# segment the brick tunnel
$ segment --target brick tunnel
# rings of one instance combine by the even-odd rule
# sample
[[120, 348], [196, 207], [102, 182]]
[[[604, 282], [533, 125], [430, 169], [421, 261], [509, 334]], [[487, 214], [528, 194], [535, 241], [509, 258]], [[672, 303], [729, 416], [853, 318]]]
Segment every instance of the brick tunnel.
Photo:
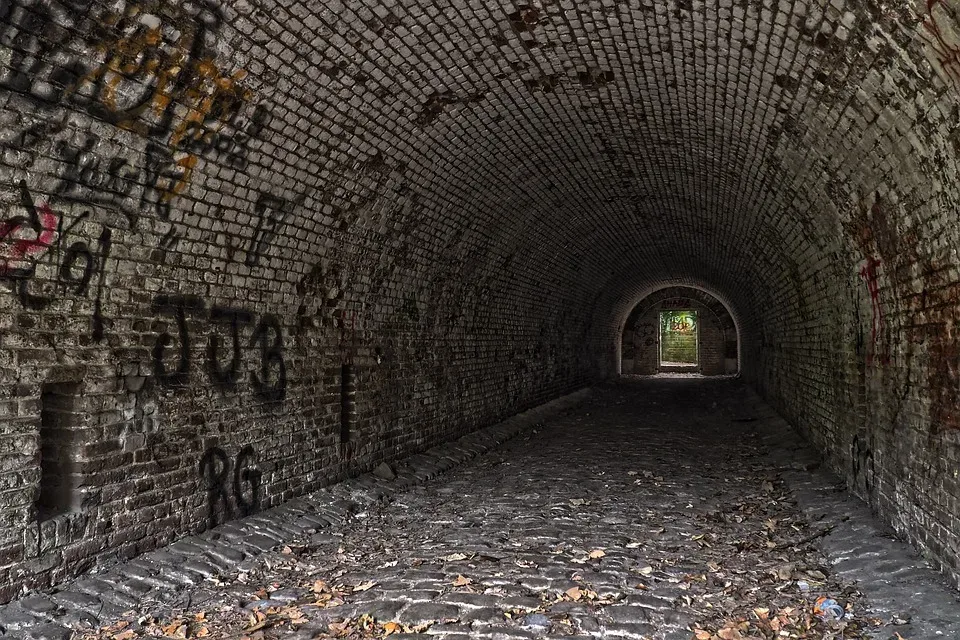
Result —
[[[766, 460], [788, 441], [813, 462], [749, 477], [790, 502], [806, 474], [849, 492], [833, 513], [860, 513], [879, 541], [899, 540], [897, 568], [933, 567], [925, 583], [942, 586], [941, 622], [884, 617], [912, 640], [960, 620], [954, 589], [960, 579], [960, 342], [957, 334], [960, 224], [960, 2], [853, 0], [541, 0], [516, 3], [310, 0], [8, 0], [0, 5], [0, 603], [0, 636], [35, 637], [116, 624], [120, 614], [68, 618], [61, 592], [76, 581], [197, 539], [209, 540], [322, 493], [349, 502], [350, 490], [440, 473], [415, 465], [457, 458], [478, 482], [505, 472], [489, 456], [524, 455], [524, 437], [576, 468], [577, 428], [594, 447], [581, 458], [614, 470], [631, 458], [630, 482], [684, 473], [685, 463], [725, 452], [740, 476], [739, 455]], [[767, 637], [693, 616], [669, 635], [667, 622], [621, 620], [622, 627], [563, 626], [543, 610], [556, 635], [695, 638]], [[536, 637], [539, 612], [507, 615], [519, 635], [485, 635], [445, 609], [449, 637]], [[624, 420], [680, 458], [639, 461], [615, 421]], [[472, 485], [452, 480], [423, 518], [459, 518], [442, 510]], [[373, 634], [417, 634], [426, 623], [383, 616]], [[570, 603], [603, 608], [605, 592], [584, 585]], [[659, 412], [672, 410], [683, 427], [646, 430]], [[673, 330], [697, 333], [686, 350], [667, 351]], [[457, 587], [489, 595], [461, 568]], [[456, 442], [479, 456], [473, 463], [450, 452]], [[679, 497], [660, 511], [681, 513], [687, 499]], [[314, 529], [343, 515], [331, 506]], [[520, 519], [528, 507], [509, 502], [508, 513]]]

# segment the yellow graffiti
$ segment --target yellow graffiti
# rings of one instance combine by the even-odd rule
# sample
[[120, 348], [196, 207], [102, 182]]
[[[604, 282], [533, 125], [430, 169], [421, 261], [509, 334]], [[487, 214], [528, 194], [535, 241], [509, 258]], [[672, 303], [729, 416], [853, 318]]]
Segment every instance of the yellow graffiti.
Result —
[[[88, 101], [95, 114], [106, 118], [119, 127], [143, 135], [156, 133], [151, 125], [141, 118], [151, 107], [156, 117], [162, 119], [173, 100], [178, 79], [190, 65], [190, 51], [200, 29], [195, 25], [192, 33], [184, 32], [173, 46], [165, 46], [161, 24], [145, 25], [140, 5], [129, 5], [123, 14], [111, 13], [102, 18], [111, 35], [91, 44], [104, 59], [66, 91], [67, 95], [75, 95], [81, 102]], [[184, 20], [184, 25], [190, 25], [189, 20]]]
[[188, 110], [171, 134], [170, 145], [177, 148], [185, 140], [210, 139], [238, 114], [245, 104], [249, 102], [253, 96], [252, 91], [240, 84], [247, 74], [245, 70], [239, 70], [229, 77], [225, 76], [212, 60], [203, 60], [194, 65], [194, 77], [196, 81], [186, 90], [182, 103], [187, 106]]
[[211, 144], [226, 125], [232, 122], [253, 97], [253, 92], [242, 84], [248, 73], [243, 69], [230, 74], [220, 68], [212, 57], [203, 54], [202, 41], [206, 27], [201, 18], [191, 16], [166, 0], [147, 0], [142, 3], [130, 3], [124, 10], [110, 12], [100, 18], [101, 27], [90, 47], [100, 56], [100, 63], [65, 90], [65, 95], [87, 108], [92, 115], [103, 118], [118, 127], [146, 137], [160, 138], [175, 159], [176, 176], [163, 185], [156, 184], [160, 202], [168, 204], [187, 189], [199, 158], [195, 152], [197, 142]]
[[160, 203], [170, 203], [175, 198], [183, 193], [191, 180], [192, 174], [198, 160], [197, 156], [188, 154], [175, 163], [181, 170], [179, 177], [175, 182], [163, 188], [160, 188]]

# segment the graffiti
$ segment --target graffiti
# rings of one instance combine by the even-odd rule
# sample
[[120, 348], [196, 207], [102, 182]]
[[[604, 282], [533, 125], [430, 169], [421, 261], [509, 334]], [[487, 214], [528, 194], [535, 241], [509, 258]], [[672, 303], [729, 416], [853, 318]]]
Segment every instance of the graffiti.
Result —
[[251, 381], [257, 396], [263, 401], [269, 403], [281, 402], [285, 398], [286, 386], [286, 371], [283, 354], [282, 330], [278, 321], [274, 316], [266, 315], [257, 326], [251, 341], [251, 346], [259, 342], [261, 353], [261, 362], [260, 373], [251, 373]]
[[259, 510], [262, 490], [261, 484], [262, 474], [256, 467], [256, 455], [251, 445], [246, 445], [238, 453], [231, 472], [230, 459], [223, 449], [216, 447], [208, 449], [200, 461], [199, 470], [200, 476], [206, 480], [209, 521], [211, 528], [221, 523], [217, 515], [223, 513], [224, 521], [234, 519], [239, 511], [240, 518], [251, 515]]
[[404, 300], [399, 312], [411, 322], [414, 323], [418, 323], [420, 319], [420, 310], [416, 298], [412, 296], [408, 296]]
[[664, 311], [661, 315], [664, 330], [675, 333], [690, 333], [694, 331], [696, 327], [696, 317], [693, 312], [685, 311]]
[[161, 145], [151, 142], [146, 145], [144, 170], [146, 183], [142, 193], [141, 206], [151, 208], [161, 219], [168, 220], [173, 201], [185, 190], [191, 179], [197, 160], [196, 156], [186, 156], [176, 159], [173, 151]]
[[67, 6], [57, 3], [13, 1], [0, 4], [0, 44], [9, 51], [9, 58], [5, 66], [0, 66], [0, 86], [25, 95], [41, 104], [55, 104], [61, 101], [66, 87], [72, 85], [82, 73], [81, 65], [75, 61], [63, 61], [58, 54], [70, 36], [68, 28], [82, 19], [83, 8]]
[[230, 329], [232, 352], [229, 365], [225, 367], [221, 365], [220, 348], [221, 337], [215, 332], [211, 334], [208, 346], [208, 360], [211, 377], [216, 384], [227, 387], [233, 387], [237, 385], [241, 363], [241, 327], [252, 323], [253, 315], [243, 310], [220, 307], [212, 307], [210, 314], [211, 322], [229, 325]]
[[238, 117], [241, 112], [238, 108], [224, 119], [212, 122], [190, 122], [179, 136], [176, 145], [179, 150], [189, 154], [218, 159], [227, 166], [241, 170], [245, 169], [248, 164], [247, 151], [249, 142], [259, 136], [270, 120], [270, 113], [263, 105], [257, 105], [249, 119], [245, 122]]
[[[57, 150], [64, 163], [64, 168], [61, 172], [55, 190], [57, 194], [66, 199], [76, 201], [90, 201], [106, 204], [133, 204], [133, 191], [137, 188], [141, 175], [140, 169], [133, 166], [128, 159], [117, 157], [105, 161], [93, 152], [98, 141], [98, 137], [89, 135], [81, 147], [73, 146], [62, 140], [57, 146]], [[128, 206], [120, 209], [129, 216]]]
[[12, 137], [10, 144], [11, 148], [19, 150], [28, 150], [33, 148], [43, 140], [50, 136], [61, 132], [65, 129], [66, 123], [66, 114], [57, 121], [52, 118], [46, 118], [23, 127], [19, 134]]
[[[95, 153], [99, 138], [90, 136], [78, 143], [61, 141], [55, 148], [63, 162], [56, 193], [68, 199], [120, 205], [132, 226], [138, 220], [133, 208], [147, 208], [167, 220], [173, 203], [186, 190], [200, 157], [215, 158], [231, 168], [246, 169], [250, 143], [269, 125], [270, 111], [263, 105], [252, 106], [253, 92], [243, 84], [247, 73], [241, 69], [229, 74], [218, 66], [213, 41], [224, 20], [220, 10], [205, 0], [128, 0], [101, 8], [87, 0], [14, 0], [0, 4], [0, 50], [8, 55], [7, 65], [0, 65], [0, 87], [29, 100], [42, 112], [66, 106], [147, 139], [144, 155], [99, 158]], [[66, 128], [50, 114], [18, 136], [17, 146], [24, 148]]]
[[941, 23], [945, 16], [956, 24], [960, 22], [956, 13], [956, 9], [952, 9], [945, 0], [926, 0], [927, 14], [922, 23], [923, 29], [922, 34], [930, 46], [941, 71], [950, 82], [960, 85], [960, 38], [945, 31]]
[[285, 199], [261, 192], [254, 209], [257, 216], [257, 225], [248, 248], [245, 261], [248, 266], [253, 267], [258, 266], [261, 257], [272, 242], [283, 222], [289, 214], [288, 203]]
[[871, 301], [871, 335], [870, 344], [867, 355], [867, 364], [887, 365], [890, 361], [888, 342], [885, 338], [885, 325], [884, 314], [880, 298], [879, 274], [876, 268], [882, 264], [878, 259], [868, 258], [865, 265], [861, 269], [859, 273], [860, 278], [866, 283]]
[[101, 266], [99, 270], [94, 312], [92, 319], [92, 337], [97, 342], [103, 341], [104, 333], [104, 320], [102, 310], [102, 297], [105, 281], [106, 270], [105, 265], [109, 258], [110, 252], [112, 233], [109, 228], [104, 228], [99, 239], [98, 244], [100, 248], [99, 258]]
[[174, 115], [173, 102], [187, 97], [197, 66], [210, 58], [207, 44], [208, 36], [219, 28], [223, 18], [215, 6], [196, 0], [180, 3], [157, 0], [125, 3], [94, 14], [89, 0], [15, 0], [6, 7], [0, 39], [11, 50], [11, 59], [0, 86], [20, 93], [42, 106], [57, 106], [66, 103], [83, 108], [89, 115], [143, 135], [155, 135], [169, 130]]
[[340, 265], [317, 263], [311, 267], [309, 273], [304, 276], [297, 285], [297, 291], [300, 302], [297, 312], [297, 329], [300, 334], [310, 329], [319, 327], [322, 323], [329, 323], [336, 326], [339, 321], [339, 315], [342, 311], [349, 275]]
[[180, 236], [175, 226], [171, 225], [170, 229], [163, 235], [158, 244], [158, 262], [165, 264], [169, 252], [175, 248], [179, 241]]
[[[79, 224], [89, 217], [90, 212], [81, 213], [64, 229], [63, 219], [52, 211], [48, 203], [36, 205], [25, 183], [19, 183], [20, 207], [26, 214], [15, 216], [0, 224], [0, 278], [8, 280], [24, 308], [34, 310], [44, 309], [56, 299], [57, 292], [69, 293], [76, 296], [86, 296], [94, 274], [98, 275], [94, 314], [92, 318], [92, 335], [96, 341], [102, 340], [104, 333], [104, 320], [102, 310], [102, 294], [105, 282], [106, 264], [112, 247], [112, 233], [109, 228], [103, 227], [95, 250], [84, 240], [65, 242]], [[38, 277], [38, 270], [42, 267], [49, 273], [49, 277]], [[40, 281], [39, 291], [35, 290], [36, 281]]]
[[[282, 328], [276, 316], [266, 314], [254, 325], [255, 314], [243, 309], [214, 306], [208, 313], [205, 302], [197, 296], [160, 294], [153, 300], [154, 313], [171, 316], [176, 324], [175, 334], [165, 331], [158, 336], [152, 351], [154, 374], [163, 386], [184, 387], [191, 382], [192, 337], [188, 320], [194, 318], [209, 320], [212, 329], [209, 334], [206, 351], [208, 376], [215, 385], [232, 389], [239, 383], [243, 358], [243, 334], [246, 327], [254, 326], [247, 348], [257, 349], [260, 358], [259, 369], [249, 373], [250, 383], [256, 396], [265, 403], [279, 403], [285, 399], [287, 380]], [[229, 327], [229, 347], [225, 348], [223, 339], [217, 331], [218, 327]], [[228, 350], [230, 355], [226, 358], [223, 352]]]
[[19, 184], [20, 206], [27, 215], [15, 216], [0, 224], [0, 276], [15, 278], [29, 277], [33, 271], [36, 259], [50, 248], [58, 226], [58, 218], [52, 211], [47, 203], [36, 206], [25, 182], [21, 180]]
[[853, 439], [851, 447], [852, 475], [855, 487], [861, 488], [868, 494], [872, 493], [874, 485], [875, 470], [874, 457], [872, 450], [866, 442], [866, 439], [857, 434]]
[[174, 371], [168, 371], [164, 362], [166, 349], [174, 342], [173, 336], [166, 332], [159, 335], [153, 349], [154, 373], [161, 384], [183, 386], [189, 381], [190, 367], [190, 334], [187, 323], [187, 311], [196, 312], [205, 310], [205, 303], [198, 296], [176, 296], [158, 295], [153, 302], [153, 311], [159, 313], [170, 313], [176, 318], [179, 349], [178, 365]]
[[856, 334], [855, 337], [855, 352], [859, 360], [859, 358], [865, 355], [865, 340], [862, 325], [862, 321], [859, 304], [855, 302], [854, 305]]

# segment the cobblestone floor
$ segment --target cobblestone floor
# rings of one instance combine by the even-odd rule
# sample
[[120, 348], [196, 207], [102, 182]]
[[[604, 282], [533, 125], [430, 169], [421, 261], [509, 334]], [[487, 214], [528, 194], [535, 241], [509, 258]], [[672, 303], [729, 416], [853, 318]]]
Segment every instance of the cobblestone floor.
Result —
[[[681, 379], [629, 379], [594, 390], [579, 407], [532, 413], [400, 465], [394, 480], [369, 475], [323, 494], [189, 540], [65, 587], [59, 594], [38, 595], [0, 609], [0, 624], [10, 637], [71, 637], [121, 640], [162, 635], [185, 638], [438, 638], [443, 640], [587, 637], [720, 640], [759, 638], [960, 638], [960, 610], [955, 593], [904, 546], [889, 539], [859, 503], [839, 494], [830, 476], [806, 471], [814, 458], [771, 411], [736, 380]], [[842, 620], [824, 620], [813, 613], [820, 596], [834, 598], [847, 608]]]

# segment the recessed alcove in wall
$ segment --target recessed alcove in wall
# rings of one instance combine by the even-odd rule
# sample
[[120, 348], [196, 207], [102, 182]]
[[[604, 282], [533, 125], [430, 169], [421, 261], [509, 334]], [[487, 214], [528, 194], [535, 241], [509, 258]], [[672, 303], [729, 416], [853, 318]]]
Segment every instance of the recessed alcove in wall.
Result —
[[78, 509], [82, 498], [79, 488], [82, 478], [77, 460], [79, 442], [76, 433], [82, 417], [76, 404], [83, 385], [78, 381], [44, 383], [41, 390], [40, 449], [40, 486], [36, 502], [37, 520], [44, 521]]

